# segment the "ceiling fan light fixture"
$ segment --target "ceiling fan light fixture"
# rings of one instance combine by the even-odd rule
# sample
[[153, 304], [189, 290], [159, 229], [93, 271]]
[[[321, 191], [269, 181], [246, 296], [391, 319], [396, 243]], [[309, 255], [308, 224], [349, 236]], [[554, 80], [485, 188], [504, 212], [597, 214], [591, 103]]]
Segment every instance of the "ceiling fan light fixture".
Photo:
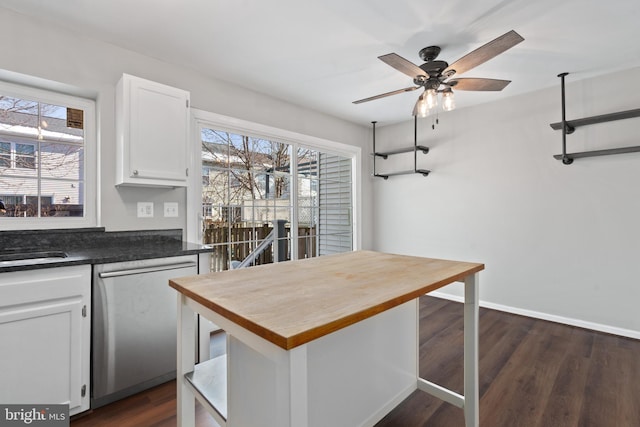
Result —
[[449, 87], [442, 92], [442, 109], [445, 111], [451, 111], [456, 108], [455, 107], [455, 103], [454, 94], [453, 92]]
[[427, 99], [426, 89], [419, 97], [414, 107], [413, 111], [413, 115], [418, 117], [423, 118], [428, 116], [430, 110]]
[[438, 103], [437, 96], [437, 91], [434, 89], [426, 89], [424, 93], [425, 95], [425, 99], [427, 106], [428, 109], [430, 110], [436, 107], [437, 107]]

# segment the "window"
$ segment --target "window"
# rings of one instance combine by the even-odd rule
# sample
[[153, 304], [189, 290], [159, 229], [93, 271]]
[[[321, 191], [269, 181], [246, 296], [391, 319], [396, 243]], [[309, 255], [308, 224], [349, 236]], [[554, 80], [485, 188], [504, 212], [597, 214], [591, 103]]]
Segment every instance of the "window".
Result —
[[94, 126], [95, 108], [93, 101], [36, 89], [0, 82], [0, 198], [5, 206], [5, 211], [0, 218], [3, 228], [21, 229], [59, 227], [81, 227], [95, 225], [97, 191], [95, 165], [96, 142]]
[[0, 168], [10, 168], [12, 164], [11, 160], [12, 156], [12, 144], [7, 142], [0, 142]]
[[351, 164], [350, 159], [325, 153], [318, 153], [319, 163], [318, 196], [318, 225], [319, 233], [318, 250], [321, 255], [348, 251], [352, 249], [352, 199]]
[[354, 250], [353, 190], [352, 169], [355, 157], [330, 152], [295, 141], [279, 141], [272, 138], [253, 136], [201, 126], [200, 130], [202, 154], [202, 206], [204, 243], [214, 245], [211, 269], [217, 271], [229, 269], [254, 256], [253, 264], [271, 263], [276, 259], [282, 260], [297, 259]]
[[15, 168], [36, 169], [35, 154], [35, 145], [29, 144], [25, 144], [15, 143]]
[[0, 142], [0, 167], [18, 169], [18, 168], [27, 169], [36, 169], [36, 159], [35, 154], [36, 150], [35, 145], [31, 144], [8, 142]]

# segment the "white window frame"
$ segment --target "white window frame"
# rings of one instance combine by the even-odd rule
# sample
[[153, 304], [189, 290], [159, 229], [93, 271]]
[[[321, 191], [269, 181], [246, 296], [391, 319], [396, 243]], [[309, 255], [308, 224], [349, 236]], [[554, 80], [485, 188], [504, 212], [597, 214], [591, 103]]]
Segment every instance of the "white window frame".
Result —
[[94, 100], [79, 97], [60, 93], [42, 88], [38, 88], [0, 81], [0, 94], [17, 98], [27, 99], [54, 105], [62, 105], [73, 108], [82, 109], [84, 113], [84, 181], [85, 189], [83, 210], [84, 217], [58, 217], [54, 218], [40, 217], [17, 218], [13, 217], [0, 217], [0, 229], [7, 230], [50, 229], [95, 227], [98, 223], [98, 191], [99, 165], [97, 160], [98, 144], [96, 122], [96, 106]]
[[[353, 250], [359, 250], [361, 246], [361, 182], [362, 156], [360, 147], [311, 136], [197, 109], [191, 108], [191, 114], [192, 138], [190, 162], [190, 169], [201, 171], [201, 136], [200, 129], [205, 127], [237, 134], [266, 139], [292, 145], [294, 150], [302, 147], [339, 155], [351, 159], [352, 206], [353, 210], [352, 221], [352, 244]], [[192, 241], [202, 242], [202, 213], [201, 204], [202, 184], [201, 173], [190, 175], [187, 190], [187, 240]], [[297, 179], [292, 179], [291, 185], [292, 205], [297, 207]], [[292, 253], [297, 254], [297, 239], [292, 237]], [[297, 177], [297, 164], [292, 162], [292, 175]], [[292, 220], [297, 220], [297, 209], [293, 209]]]

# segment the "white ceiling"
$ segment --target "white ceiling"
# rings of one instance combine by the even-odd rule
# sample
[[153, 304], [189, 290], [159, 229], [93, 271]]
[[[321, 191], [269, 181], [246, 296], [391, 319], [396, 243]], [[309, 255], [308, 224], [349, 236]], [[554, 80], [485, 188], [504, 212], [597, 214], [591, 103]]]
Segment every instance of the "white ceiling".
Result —
[[351, 101], [413, 85], [411, 79], [377, 59], [381, 55], [394, 52], [419, 65], [418, 50], [429, 45], [441, 45], [440, 59], [452, 62], [474, 49], [512, 29], [524, 37], [526, 41], [461, 76], [513, 80], [502, 92], [480, 93], [457, 91], [455, 100], [459, 108], [560, 84], [557, 73], [570, 72], [568, 79], [576, 80], [640, 65], [640, 0], [390, 0], [268, 0], [3, 0], [1, 7], [54, 22], [87, 35], [143, 54], [196, 69], [201, 73], [357, 123], [366, 124], [373, 120], [385, 123], [409, 120], [419, 90], [356, 105]]

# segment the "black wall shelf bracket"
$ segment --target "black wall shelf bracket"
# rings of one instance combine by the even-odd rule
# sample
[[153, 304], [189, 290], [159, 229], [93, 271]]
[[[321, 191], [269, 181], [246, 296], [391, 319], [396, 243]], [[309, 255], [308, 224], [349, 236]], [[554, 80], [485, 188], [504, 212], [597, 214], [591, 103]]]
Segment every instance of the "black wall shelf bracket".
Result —
[[[417, 144], [417, 116], [414, 116], [414, 144], [413, 146], [382, 152], [376, 151], [376, 121], [372, 121], [373, 137], [373, 153], [374, 158], [373, 167], [373, 176], [382, 178], [386, 180], [391, 176], [414, 174], [421, 174], [424, 176], [428, 176], [430, 172], [429, 170], [417, 168], [417, 153], [420, 151], [426, 155], [429, 151], [429, 147]], [[406, 170], [387, 173], [377, 173], [376, 168], [376, 157], [381, 157], [385, 159], [392, 155], [405, 153], [409, 153], [414, 152], [414, 168], [411, 170]]]
[[555, 130], [562, 130], [562, 154], [554, 155], [555, 159], [560, 160], [566, 165], [572, 164], [574, 159], [626, 153], [640, 152], [640, 146], [635, 146], [571, 153], [567, 153], [566, 148], [566, 135], [572, 134], [577, 127], [586, 126], [588, 125], [632, 118], [640, 117], [640, 109], [636, 109], [613, 113], [572, 120], [566, 120], [565, 81], [565, 77], [569, 74], [565, 72], [558, 75], [561, 79], [562, 122], [550, 123], [551, 128]]

